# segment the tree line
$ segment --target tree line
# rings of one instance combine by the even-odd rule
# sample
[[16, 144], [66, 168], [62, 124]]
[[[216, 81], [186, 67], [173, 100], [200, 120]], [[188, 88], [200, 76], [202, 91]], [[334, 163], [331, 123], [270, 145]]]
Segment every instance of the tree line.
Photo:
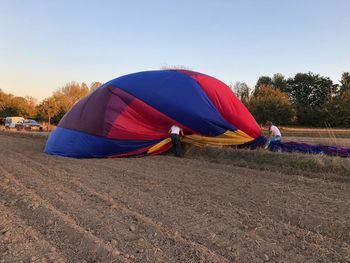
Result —
[[[265, 123], [268, 119], [279, 125], [293, 125], [323, 127], [350, 127], [350, 72], [344, 72], [341, 77], [340, 83], [336, 84], [328, 77], [323, 76], [310, 72], [306, 73], [298, 73], [293, 77], [286, 79], [281, 73], [277, 73], [272, 76], [261, 76], [258, 80], [254, 88], [250, 88], [245, 82], [237, 82], [230, 86], [240, 100], [244, 103], [254, 116], [258, 123]], [[59, 88], [49, 97], [39, 103], [32, 97], [20, 97], [5, 93], [0, 88], [0, 119], [9, 116], [20, 116], [50, 123], [57, 124], [67, 111], [79, 100], [101, 86], [101, 82], [93, 82], [89, 86], [85, 83], [70, 82]]]
[[237, 82], [231, 87], [241, 101], [244, 103], [254, 116], [258, 123], [264, 123], [269, 120], [281, 125], [294, 125], [318, 127], [350, 127], [350, 72], [344, 72], [341, 77], [340, 83], [336, 84], [328, 77], [310, 72], [306, 73], [298, 73], [293, 77], [286, 79], [280, 72], [271, 76], [261, 76], [258, 80], [253, 90], [245, 83]]
[[38, 103], [33, 97], [20, 97], [5, 93], [0, 88], [0, 119], [10, 116], [19, 116], [30, 119], [35, 119], [39, 121], [43, 121], [54, 124], [57, 124], [64, 115], [76, 102], [90, 93], [102, 85], [100, 82], [92, 82], [89, 87], [86, 83], [71, 82], [59, 88], [49, 97]]

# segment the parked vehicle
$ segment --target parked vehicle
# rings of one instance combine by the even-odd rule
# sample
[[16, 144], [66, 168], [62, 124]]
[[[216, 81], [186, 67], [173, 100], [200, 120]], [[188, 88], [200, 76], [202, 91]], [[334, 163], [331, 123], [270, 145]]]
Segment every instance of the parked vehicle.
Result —
[[39, 131], [43, 131], [43, 127], [39, 123], [34, 120], [30, 119], [26, 119], [28, 120], [19, 121], [15, 126], [17, 130], [25, 130], [30, 131], [34, 130]]
[[19, 117], [15, 116], [17, 117], [6, 117], [5, 120], [5, 129], [8, 129], [15, 128], [17, 123], [20, 122], [24, 121], [24, 118], [23, 117]]

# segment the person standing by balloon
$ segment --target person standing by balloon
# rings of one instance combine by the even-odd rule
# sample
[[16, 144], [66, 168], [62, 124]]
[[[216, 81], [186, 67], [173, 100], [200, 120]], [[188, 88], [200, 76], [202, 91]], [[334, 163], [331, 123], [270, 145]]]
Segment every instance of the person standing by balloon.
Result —
[[174, 156], [179, 157], [181, 157], [181, 147], [180, 136], [182, 136], [184, 135], [183, 130], [179, 127], [175, 125], [172, 125], [169, 131], [170, 135], [171, 133], [171, 138], [173, 146], [173, 150]]

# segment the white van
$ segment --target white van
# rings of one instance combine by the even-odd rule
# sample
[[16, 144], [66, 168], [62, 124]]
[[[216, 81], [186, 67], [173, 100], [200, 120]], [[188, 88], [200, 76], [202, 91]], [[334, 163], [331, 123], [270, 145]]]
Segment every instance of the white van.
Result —
[[15, 128], [15, 125], [19, 122], [23, 122], [24, 120], [24, 118], [22, 117], [6, 117], [5, 122], [5, 129], [8, 129]]

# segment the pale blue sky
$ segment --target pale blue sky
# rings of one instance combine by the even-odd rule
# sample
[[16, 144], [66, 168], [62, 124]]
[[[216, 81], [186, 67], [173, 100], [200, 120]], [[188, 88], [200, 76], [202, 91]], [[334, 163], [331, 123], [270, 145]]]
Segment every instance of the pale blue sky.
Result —
[[289, 77], [298, 72], [310, 71], [331, 77], [332, 81], [339, 81], [342, 72], [350, 70], [350, 0], [297, 0], [293, 1], [273, 0], [248, 0], [244, 1], [224, 0], [201, 1], [181, 0], [116, 1], [42, 0], [0, 0], [0, 88], [7, 92], [21, 96], [32, 95], [40, 100], [51, 95], [54, 90], [68, 82], [73, 81], [90, 83], [94, 81], [105, 82], [118, 76], [138, 71], [158, 69], [164, 64], [171, 65], [184, 65], [190, 68], [217, 77], [229, 85], [237, 81], [246, 82], [252, 87], [260, 75], [272, 75], [278, 71]]

